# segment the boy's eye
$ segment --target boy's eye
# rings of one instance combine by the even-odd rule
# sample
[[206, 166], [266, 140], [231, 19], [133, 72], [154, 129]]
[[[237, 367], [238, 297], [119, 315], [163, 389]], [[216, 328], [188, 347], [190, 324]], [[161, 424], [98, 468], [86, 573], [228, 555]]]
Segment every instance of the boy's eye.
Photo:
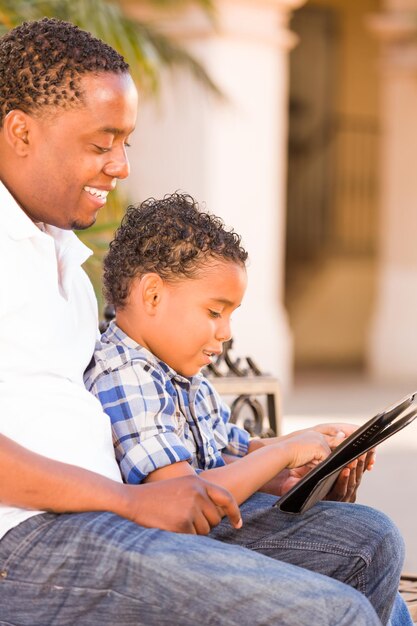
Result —
[[218, 312], [213, 310], [209, 310], [210, 317], [214, 318], [218, 318], [221, 317], [221, 316], [220, 312]]

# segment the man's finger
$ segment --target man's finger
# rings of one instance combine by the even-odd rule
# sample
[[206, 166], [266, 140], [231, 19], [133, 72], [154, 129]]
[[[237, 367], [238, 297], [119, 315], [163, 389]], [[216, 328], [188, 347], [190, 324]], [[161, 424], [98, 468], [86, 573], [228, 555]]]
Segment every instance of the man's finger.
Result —
[[366, 470], [371, 471], [375, 463], [376, 457], [376, 451], [377, 450], [373, 449], [367, 452], [365, 463]]
[[365, 470], [365, 459], [361, 457], [361, 458], [358, 459], [358, 463], [356, 467], [356, 483], [359, 485], [361, 481], [363, 474]]
[[353, 502], [352, 498], [356, 498], [356, 491], [359, 483], [357, 479], [357, 475], [358, 467], [354, 468], [356, 469], [350, 470], [349, 476], [345, 495], [343, 500], [347, 502]]
[[227, 490], [207, 482], [206, 490], [208, 495], [215, 505], [219, 507], [229, 519], [234, 528], [242, 528], [242, 520], [239, 508], [233, 496]]
[[204, 513], [200, 511], [194, 516], [193, 523], [194, 533], [200, 535], [207, 535], [212, 528]]
[[340, 473], [334, 485], [326, 498], [326, 499], [330, 500], [339, 501], [343, 501], [346, 495], [348, 483], [350, 475], [350, 471], [348, 468], [344, 468]]
[[213, 501], [209, 498], [202, 509], [202, 513], [207, 521], [211, 529], [217, 526], [220, 522], [222, 518], [225, 514], [221, 508], [215, 505]]

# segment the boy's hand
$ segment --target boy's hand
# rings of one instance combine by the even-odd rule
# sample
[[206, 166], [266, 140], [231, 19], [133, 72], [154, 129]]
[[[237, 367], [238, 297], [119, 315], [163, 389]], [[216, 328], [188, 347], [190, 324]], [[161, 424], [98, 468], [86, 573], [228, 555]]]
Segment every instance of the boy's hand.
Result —
[[314, 430], [308, 430], [296, 433], [292, 436], [290, 436], [283, 442], [280, 445], [288, 456], [288, 462], [287, 467], [290, 469], [308, 466], [313, 467], [326, 458], [331, 451], [331, 449], [324, 435]]
[[[360, 484], [365, 469], [370, 469], [373, 465], [375, 451], [371, 450], [354, 461], [341, 471], [331, 490], [324, 499], [328, 500], [348, 502], [355, 502], [358, 488]], [[281, 472], [271, 481], [265, 485], [264, 491], [275, 495], [282, 496], [300, 481], [312, 468], [310, 464], [306, 464], [305, 466], [291, 469], [286, 468]]]
[[240, 528], [242, 524], [240, 512], [235, 500], [227, 490], [195, 476], [182, 477], [139, 485], [122, 485], [128, 498], [124, 501], [126, 508], [122, 515], [142, 526], [158, 528], [164, 530], [181, 533], [205, 535], [220, 522], [225, 514], [235, 528]]
[[[323, 434], [327, 437], [329, 445], [333, 449], [343, 442], [343, 440], [352, 434], [359, 426], [347, 423], [332, 423], [328, 424], [324, 423], [316, 426], [312, 429]], [[376, 452], [374, 448], [367, 453], [359, 458], [361, 465], [360, 478], [364, 470], [370, 471], [375, 464]]]
[[[351, 463], [341, 471], [335, 483], [325, 499], [349, 502], [355, 502], [358, 488], [365, 470], [370, 471], [374, 466], [376, 454], [374, 448]], [[262, 439], [256, 438], [250, 441], [249, 453], [262, 447], [285, 442], [290, 442], [301, 435], [313, 432], [319, 433], [326, 438], [329, 449], [333, 450], [357, 429], [357, 425], [345, 423], [324, 423], [311, 428], [304, 429], [282, 436]], [[303, 466], [297, 466], [292, 465], [283, 470], [263, 486], [262, 491], [276, 495], [282, 496], [301, 480], [317, 463], [308, 462]]]
[[277, 445], [277, 454], [285, 454], [285, 459], [286, 467], [273, 478], [263, 485], [261, 491], [279, 496], [282, 496], [290, 489], [316, 465], [327, 457], [331, 451], [325, 436], [310, 429], [306, 430], [298, 431], [282, 438], [275, 438], [275, 441], [280, 441]]
[[[323, 423], [310, 428], [303, 429], [284, 435], [268, 438], [255, 438], [250, 441], [249, 448], [249, 453], [262, 447], [279, 443], [292, 438], [303, 433], [314, 431], [318, 432], [326, 436], [327, 442], [332, 450], [340, 444], [346, 438], [352, 434], [359, 426], [347, 423]], [[366, 457], [360, 457], [364, 462], [364, 469], [369, 471], [374, 467], [376, 455], [375, 448], [367, 453]]]

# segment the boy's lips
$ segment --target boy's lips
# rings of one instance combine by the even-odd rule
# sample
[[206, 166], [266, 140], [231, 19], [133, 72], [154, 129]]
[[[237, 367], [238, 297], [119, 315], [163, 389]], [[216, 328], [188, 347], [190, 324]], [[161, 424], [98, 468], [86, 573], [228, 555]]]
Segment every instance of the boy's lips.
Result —
[[207, 357], [208, 361], [210, 362], [214, 359], [221, 354], [222, 351], [216, 350], [203, 350], [203, 354]]

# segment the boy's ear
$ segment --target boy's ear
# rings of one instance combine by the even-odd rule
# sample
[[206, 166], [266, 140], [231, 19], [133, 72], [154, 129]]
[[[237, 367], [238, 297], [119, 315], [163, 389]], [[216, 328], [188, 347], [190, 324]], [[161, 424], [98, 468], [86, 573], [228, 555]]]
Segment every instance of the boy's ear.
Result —
[[32, 118], [27, 114], [20, 110], [16, 109], [9, 112], [4, 119], [3, 128], [3, 133], [5, 140], [18, 156], [26, 156], [29, 150], [29, 137]]
[[150, 273], [144, 275], [141, 279], [141, 292], [145, 309], [149, 315], [154, 315], [161, 301], [164, 283], [161, 277], [155, 273]]

